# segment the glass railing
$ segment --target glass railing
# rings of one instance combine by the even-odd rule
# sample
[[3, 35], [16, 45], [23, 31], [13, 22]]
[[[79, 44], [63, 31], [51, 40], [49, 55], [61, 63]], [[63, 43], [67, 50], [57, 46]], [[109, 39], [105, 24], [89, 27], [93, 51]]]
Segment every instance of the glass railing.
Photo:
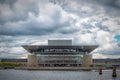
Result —
[[40, 54], [49, 55], [53, 54], [51, 55], [55, 54], [59, 54], [57, 55], [61, 54], [65, 54], [63, 55], [68, 54], [86, 54], [83, 52], [34, 52], [34, 54]]

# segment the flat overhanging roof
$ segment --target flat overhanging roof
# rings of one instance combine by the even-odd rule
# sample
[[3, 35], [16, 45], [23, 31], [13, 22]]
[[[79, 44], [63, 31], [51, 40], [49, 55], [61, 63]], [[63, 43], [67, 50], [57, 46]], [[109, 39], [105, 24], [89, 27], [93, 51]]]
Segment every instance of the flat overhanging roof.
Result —
[[85, 51], [86, 52], [90, 52], [97, 48], [99, 46], [97, 45], [84, 45], [78, 46], [78, 45], [64, 46], [53, 46], [49, 45], [51, 46], [47, 45], [23, 45], [22, 47], [28, 51], [28, 52], [32, 53], [32, 51], [36, 51], [40, 49], [81, 49]]

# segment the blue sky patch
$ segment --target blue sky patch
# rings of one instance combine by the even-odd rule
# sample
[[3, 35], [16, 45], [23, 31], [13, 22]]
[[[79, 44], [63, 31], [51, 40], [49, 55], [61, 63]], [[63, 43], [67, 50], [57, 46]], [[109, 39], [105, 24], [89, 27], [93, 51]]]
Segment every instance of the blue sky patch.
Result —
[[117, 40], [115, 41], [120, 41], [120, 35], [116, 35], [114, 38]]

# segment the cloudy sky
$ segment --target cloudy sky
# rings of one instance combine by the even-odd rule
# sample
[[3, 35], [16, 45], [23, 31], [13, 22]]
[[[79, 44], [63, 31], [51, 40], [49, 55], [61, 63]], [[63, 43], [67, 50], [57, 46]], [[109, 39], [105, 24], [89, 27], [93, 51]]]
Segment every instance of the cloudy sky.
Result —
[[30, 54], [20, 46], [25, 45], [43, 45], [47, 44], [47, 40], [50, 39], [72, 39], [73, 41], [73, 45], [99, 45], [99, 47], [90, 54], [93, 54], [94, 59], [95, 58], [120, 58], [120, 0], [0, 0], [0, 58], [25, 58], [27, 54]]

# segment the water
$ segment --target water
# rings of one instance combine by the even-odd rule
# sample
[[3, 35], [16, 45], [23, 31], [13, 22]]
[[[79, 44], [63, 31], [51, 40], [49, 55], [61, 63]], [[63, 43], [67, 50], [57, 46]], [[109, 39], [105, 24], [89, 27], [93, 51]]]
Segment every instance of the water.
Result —
[[0, 80], [120, 80], [120, 70], [117, 70], [117, 76], [116, 78], [112, 78], [112, 71], [110, 70], [104, 70], [102, 75], [99, 75], [99, 73], [94, 71], [49, 71], [33, 70], [14, 70], [10, 69], [8, 70], [0, 70]]

